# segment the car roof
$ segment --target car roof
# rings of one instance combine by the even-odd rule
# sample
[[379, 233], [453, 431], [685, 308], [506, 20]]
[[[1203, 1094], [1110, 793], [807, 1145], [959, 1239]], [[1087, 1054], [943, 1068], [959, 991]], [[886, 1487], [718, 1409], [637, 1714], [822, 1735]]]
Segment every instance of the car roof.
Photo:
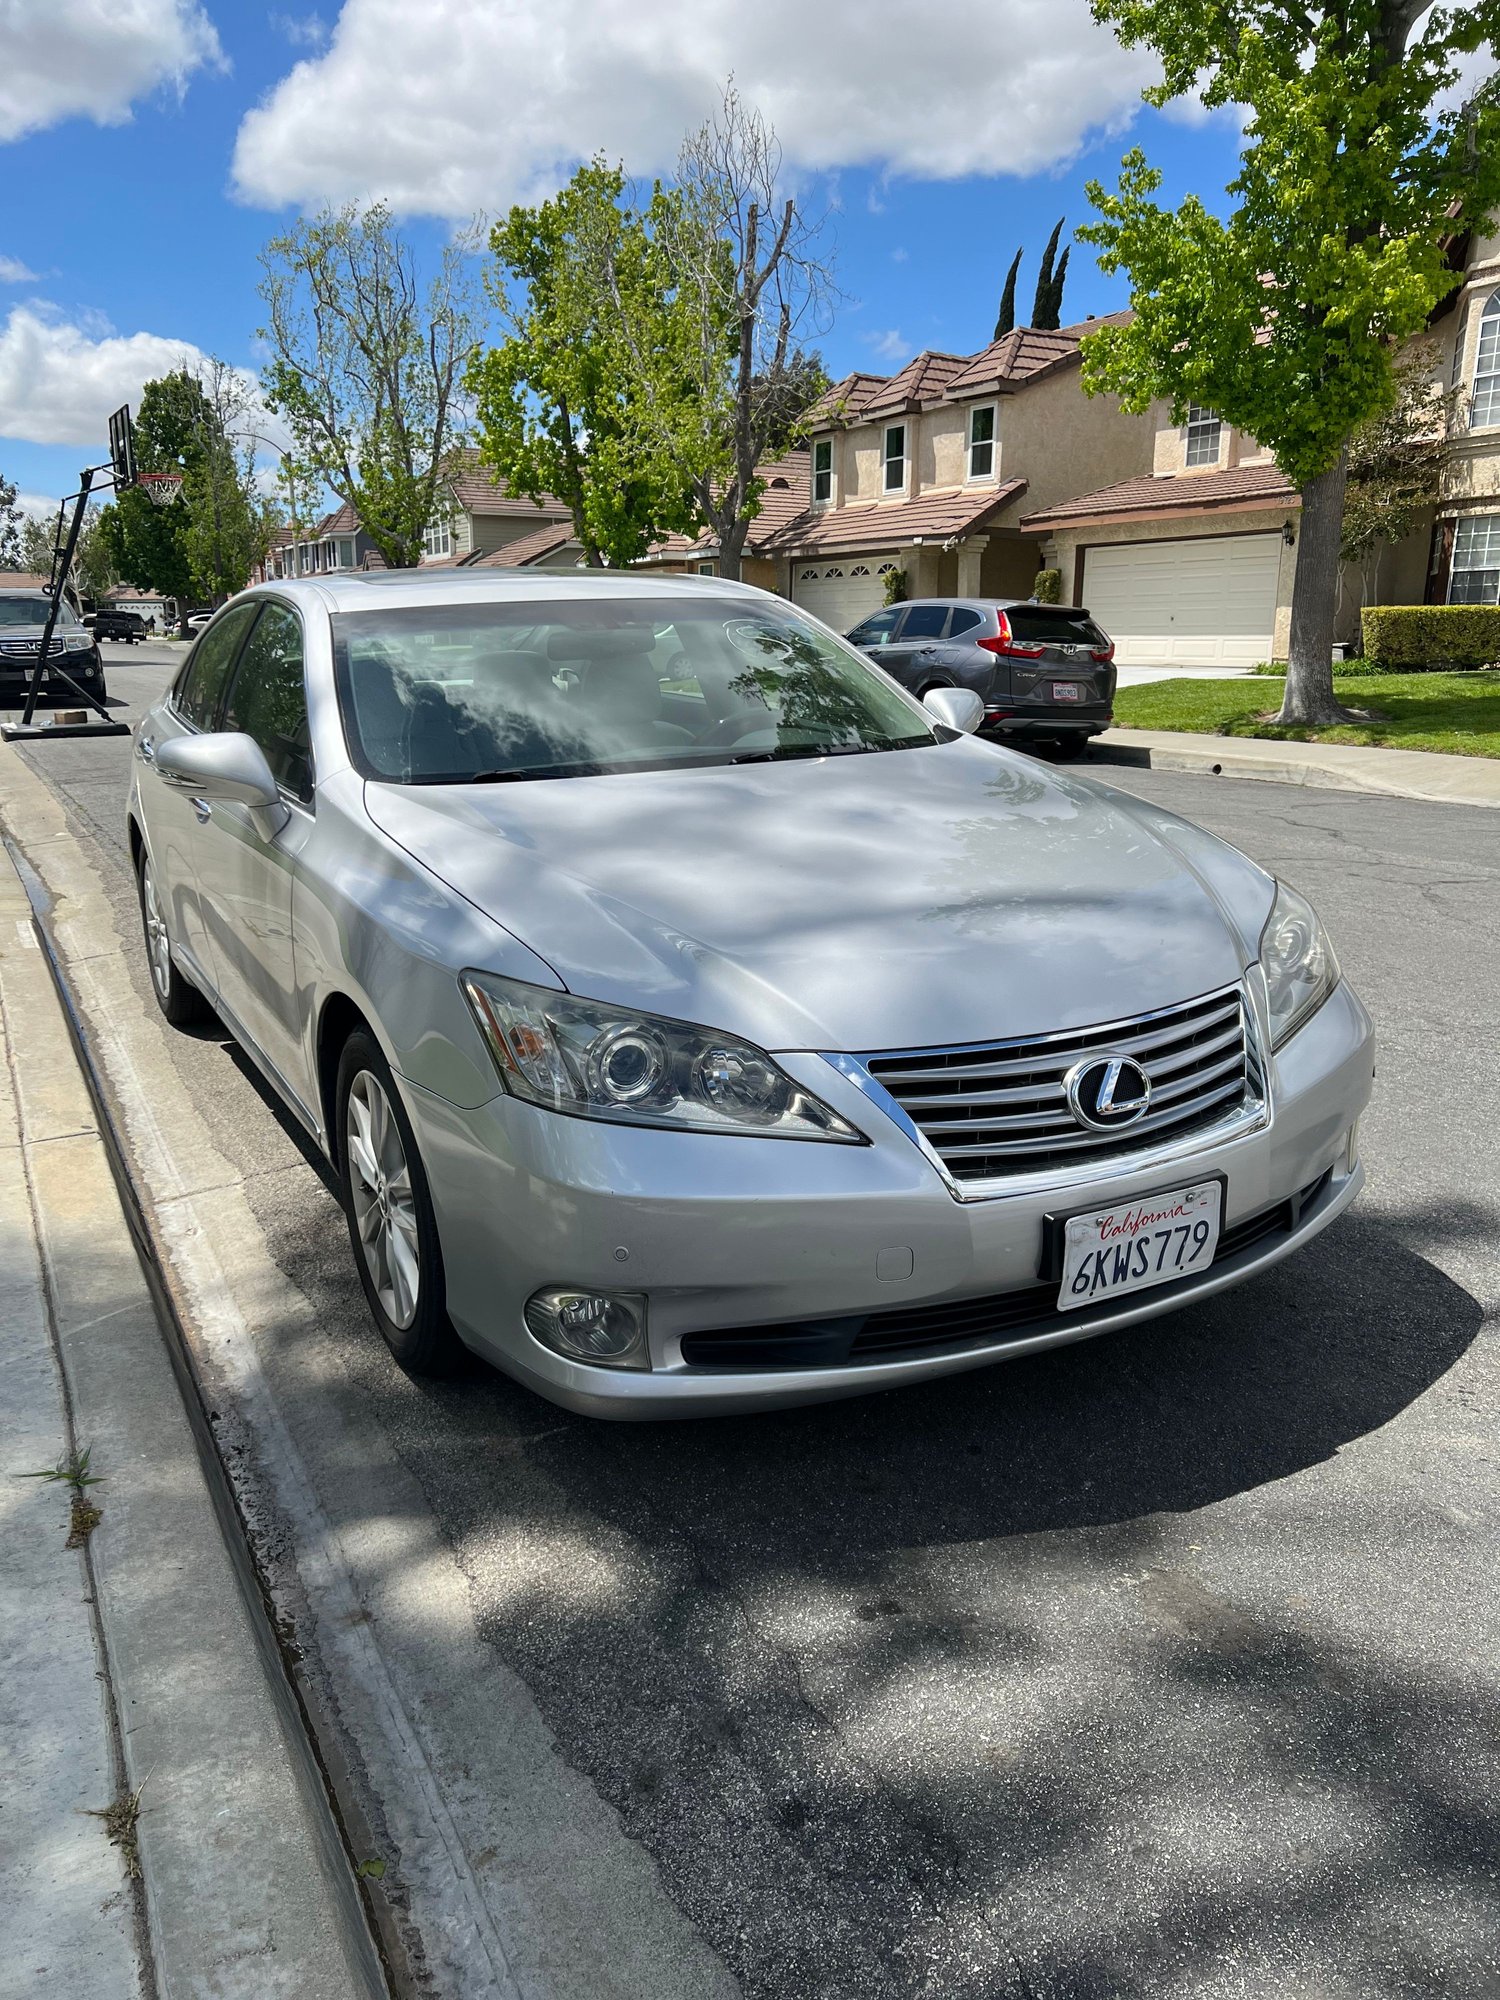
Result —
[[726, 579], [695, 576], [645, 576], [625, 571], [459, 570], [426, 571], [419, 569], [340, 573], [255, 585], [246, 595], [274, 594], [299, 602], [317, 602], [332, 614], [402, 607], [600, 601], [640, 601], [658, 604], [665, 598], [700, 599], [707, 593], [764, 601], [771, 593]]

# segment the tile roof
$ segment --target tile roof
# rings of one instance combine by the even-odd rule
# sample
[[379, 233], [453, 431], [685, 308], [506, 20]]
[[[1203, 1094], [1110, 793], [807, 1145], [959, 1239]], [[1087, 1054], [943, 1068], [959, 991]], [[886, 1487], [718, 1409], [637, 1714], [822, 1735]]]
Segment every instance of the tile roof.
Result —
[[458, 566], [477, 568], [482, 567], [523, 567], [538, 562], [574, 540], [573, 522], [569, 519], [561, 522], [549, 521], [491, 551], [457, 558]]
[[1028, 529], [1086, 519], [1167, 511], [1184, 513], [1230, 509], [1237, 505], [1275, 501], [1285, 504], [1297, 502], [1296, 489], [1270, 461], [1218, 471], [1185, 473], [1164, 477], [1145, 475], [1077, 497], [1022, 518], [1021, 527]]
[[849, 423], [858, 419], [866, 406], [874, 396], [885, 390], [892, 378], [857, 370], [834, 383], [826, 393], [811, 406], [807, 421], [816, 422], [820, 421]]
[[1016, 478], [984, 492], [956, 491], [928, 495], [900, 503], [875, 503], [814, 510], [806, 508], [762, 544], [760, 554], [795, 557], [879, 547], [911, 541], [915, 537], [942, 542], [967, 534], [1024, 492], [1027, 482]]
[[[810, 501], [809, 454], [806, 448], [799, 448], [761, 466], [760, 473], [765, 482], [757, 515], [751, 521], [744, 550], [747, 555], [757, 554], [764, 544], [807, 508]], [[646, 561], [700, 554], [710, 558], [717, 549], [717, 538], [707, 530], [694, 537], [675, 534], [658, 541], [648, 552]]]
[[992, 386], [1024, 382], [1076, 357], [1082, 338], [1102, 326], [1125, 324], [1131, 316], [1127, 310], [1056, 329], [1017, 327], [969, 359], [964, 369], [948, 384], [948, 393], [955, 396], [971, 394]]
[[924, 351], [916, 356], [863, 402], [860, 413], [862, 421], [887, 412], [897, 412], [914, 405], [941, 400], [955, 378], [963, 374], [968, 357], [936, 351]]
[[21, 590], [38, 590], [46, 587], [50, 579], [39, 574], [22, 571], [0, 571], [0, 589]]
[[467, 512], [484, 516], [534, 516], [541, 514], [554, 519], [566, 518], [568, 514], [566, 504], [549, 493], [539, 503], [522, 494], [512, 494], [505, 481], [493, 477], [482, 467], [477, 449], [462, 448], [450, 457], [448, 484], [458, 504]]

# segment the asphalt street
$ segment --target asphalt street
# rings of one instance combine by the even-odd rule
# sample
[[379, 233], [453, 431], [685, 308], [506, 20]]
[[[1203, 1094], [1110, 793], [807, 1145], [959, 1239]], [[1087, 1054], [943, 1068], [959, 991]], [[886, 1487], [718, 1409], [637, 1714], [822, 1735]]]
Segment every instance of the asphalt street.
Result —
[[[1496, 1330], [1500, 1287], [1500, 812], [1101, 766], [1091, 774], [1181, 812], [1231, 839], [1313, 898], [1378, 1026], [1377, 1093], [1362, 1132], [1371, 1185], [1356, 1208], [1300, 1256], [1247, 1287], [1145, 1327], [925, 1388], [797, 1413], [673, 1426], [611, 1427], [566, 1415], [480, 1367], [455, 1383], [414, 1385], [394, 1369], [368, 1323], [334, 1198], [241, 1059], [220, 1037], [177, 1037], [171, 1057], [245, 1185], [275, 1265], [305, 1298], [391, 1460], [425, 1498], [424, 1534], [459, 1562], [482, 1640], [525, 1682], [565, 1756], [653, 1858], [667, 1892], [755, 2000], [1266, 2000], [1491, 1999], [1500, 1992], [1500, 1524]], [[108, 738], [26, 748], [26, 761], [58, 790], [127, 931], [137, 922], [122, 831], [128, 743]], [[132, 715], [181, 653], [112, 647], [110, 686]]]

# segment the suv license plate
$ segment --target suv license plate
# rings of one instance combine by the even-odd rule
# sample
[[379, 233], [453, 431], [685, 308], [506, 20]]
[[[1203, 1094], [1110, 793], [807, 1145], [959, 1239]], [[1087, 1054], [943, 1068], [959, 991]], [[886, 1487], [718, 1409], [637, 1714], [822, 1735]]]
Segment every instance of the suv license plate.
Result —
[[1054, 700], [1072, 702], [1081, 701], [1083, 694], [1082, 686], [1075, 681], [1066, 681], [1052, 683], [1052, 695]]
[[1058, 1311], [1073, 1309], [1201, 1272], [1213, 1263], [1221, 1226], [1222, 1183], [1217, 1179], [1066, 1218], [1063, 1265]]

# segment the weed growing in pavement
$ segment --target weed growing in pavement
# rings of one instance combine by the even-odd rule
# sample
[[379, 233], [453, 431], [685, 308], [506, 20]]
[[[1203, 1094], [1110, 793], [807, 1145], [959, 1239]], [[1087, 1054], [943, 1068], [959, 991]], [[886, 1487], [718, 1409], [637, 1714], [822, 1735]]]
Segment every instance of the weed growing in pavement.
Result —
[[105, 1809], [82, 1809], [86, 1815], [103, 1820], [109, 1841], [120, 1849], [127, 1876], [134, 1881], [141, 1874], [137, 1840], [137, 1831], [141, 1808], [141, 1797], [147, 1778], [132, 1792], [124, 1792]]
[[101, 1518], [101, 1510], [88, 1499], [87, 1488], [102, 1481], [102, 1476], [90, 1472], [91, 1446], [65, 1452], [55, 1467], [15, 1475], [24, 1478], [34, 1478], [68, 1485], [71, 1494], [70, 1529], [65, 1548], [83, 1547]]

